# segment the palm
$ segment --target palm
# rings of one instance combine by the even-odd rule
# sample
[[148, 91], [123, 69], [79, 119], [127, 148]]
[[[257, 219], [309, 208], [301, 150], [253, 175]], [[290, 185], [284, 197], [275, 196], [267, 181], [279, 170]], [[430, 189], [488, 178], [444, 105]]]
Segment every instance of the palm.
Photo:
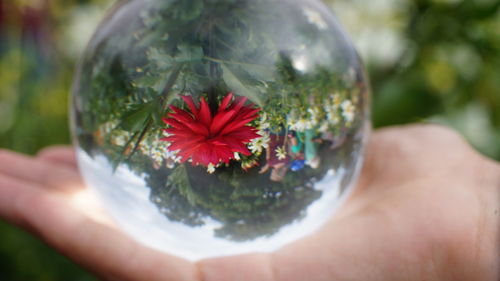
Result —
[[243, 280], [275, 281], [291, 280], [497, 280], [499, 259], [498, 211], [500, 194], [500, 170], [497, 165], [481, 158], [471, 151], [454, 135], [442, 129], [411, 127], [404, 129], [390, 129], [375, 133], [369, 146], [366, 162], [358, 187], [338, 214], [320, 231], [272, 254], [255, 254], [202, 261], [196, 264], [143, 247], [115, 228], [110, 221], [96, 214], [100, 210], [80, 203], [86, 192], [76, 169], [74, 156], [69, 148], [53, 148], [45, 151], [36, 160], [4, 151], [0, 156], [0, 216], [34, 232], [59, 250], [104, 278], [123, 280]]

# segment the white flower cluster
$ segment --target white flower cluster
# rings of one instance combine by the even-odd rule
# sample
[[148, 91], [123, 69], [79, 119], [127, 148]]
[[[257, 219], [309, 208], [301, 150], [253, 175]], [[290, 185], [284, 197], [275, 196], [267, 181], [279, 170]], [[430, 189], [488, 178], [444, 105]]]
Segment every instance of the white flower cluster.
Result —
[[268, 148], [270, 140], [269, 133], [266, 132], [261, 130], [257, 133], [262, 137], [252, 139], [248, 146], [249, 150], [254, 154], [259, 155], [263, 152], [264, 149]]
[[150, 137], [142, 142], [139, 149], [143, 155], [149, 156], [153, 160], [156, 165], [161, 166], [164, 160], [170, 160], [167, 164], [167, 168], [173, 168], [173, 163], [180, 163], [181, 157], [177, 155], [177, 152], [172, 152], [168, 150], [170, 143], [160, 140], [160, 137], [157, 135]]
[[341, 97], [339, 93], [335, 93], [337, 94], [331, 94], [329, 99], [326, 100], [324, 104], [324, 108], [326, 113], [327, 113], [327, 119], [331, 121], [333, 125], [337, 125], [341, 122], [340, 121], [339, 115], [340, 105], [342, 101]]
[[[320, 132], [326, 132], [333, 126], [337, 126], [341, 121], [341, 117], [349, 125], [355, 120], [356, 109], [352, 100], [346, 100], [342, 98], [342, 93], [330, 94], [329, 98], [325, 100], [321, 106], [317, 105], [313, 105], [305, 112], [300, 113], [299, 111], [294, 109], [287, 115], [288, 124], [290, 129], [299, 132], [304, 132], [305, 130], [317, 128]], [[325, 114], [327, 118], [324, 118]]]
[[351, 101], [349, 100], [345, 100], [341, 105], [342, 110], [342, 114], [345, 119], [348, 123], [352, 123], [354, 119], [355, 115], [355, 107]]
[[312, 105], [307, 111], [300, 114], [296, 110], [292, 110], [288, 116], [287, 115], [288, 124], [291, 130], [302, 132], [308, 129], [312, 129], [317, 127], [321, 122], [322, 108], [316, 105]]
[[129, 132], [124, 130], [117, 129], [119, 122], [117, 121], [113, 121], [105, 123], [101, 126], [101, 130], [105, 133], [110, 133], [110, 140], [111, 144], [116, 146], [123, 147], [127, 144], [127, 143], [132, 137], [132, 133]]
[[328, 120], [332, 120], [333, 124], [336, 125], [340, 122], [339, 115], [341, 114], [345, 121], [349, 124], [353, 122], [355, 117], [356, 109], [352, 101], [348, 100], [342, 100], [340, 93], [330, 94], [330, 99], [325, 102], [325, 110], [327, 113]]
[[267, 112], [266, 114], [265, 112], [261, 114], [261, 117], [259, 123], [259, 130], [262, 131], [263, 131], [270, 128], [270, 122], [269, 124], [268, 119]]
[[124, 147], [126, 144], [132, 136], [129, 132], [119, 130], [121, 131], [115, 132], [114, 132], [111, 138], [111, 143], [114, 145]]

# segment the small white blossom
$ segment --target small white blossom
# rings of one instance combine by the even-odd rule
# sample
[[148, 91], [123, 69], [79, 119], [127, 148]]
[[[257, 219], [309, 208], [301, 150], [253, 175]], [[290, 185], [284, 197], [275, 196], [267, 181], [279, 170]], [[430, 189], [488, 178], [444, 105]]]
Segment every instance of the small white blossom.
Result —
[[270, 138], [268, 133], [262, 130], [257, 133], [262, 137], [252, 139], [248, 147], [251, 151], [252, 153], [257, 154], [261, 154], [263, 150], [269, 146]]
[[318, 106], [314, 106], [310, 108], [309, 107], [308, 111], [310, 114], [312, 119], [318, 119], [320, 114], [320, 110], [321, 111], [319, 107]]
[[287, 120], [290, 122], [296, 122], [298, 118], [299, 115], [295, 109], [294, 110], [293, 108], [287, 116]]
[[266, 122], [267, 120], [267, 114], [268, 113], [264, 112], [260, 115], [260, 120], [261, 124], [262, 122]]
[[151, 157], [157, 164], [161, 164], [163, 161], [163, 156], [161, 152], [158, 150], [156, 150], [152, 152], [150, 156], [151, 156]]
[[318, 106], [314, 106], [308, 109], [308, 111], [310, 116], [309, 121], [307, 125], [308, 129], [312, 129], [313, 128], [319, 124], [320, 109]]
[[167, 167], [172, 168], [175, 163], [180, 163], [180, 157], [177, 155], [178, 151], [169, 151], [168, 149], [171, 144], [170, 142], [161, 141], [161, 136], [157, 135], [149, 137], [142, 141], [141, 146], [140, 144], [139, 149], [143, 155], [148, 156], [153, 160], [154, 164], [160, 166], [166, 159]]
[[265, 132], [260, 132], [259, 134], [263, 135], [262, 136], [262, 144], [264, 148], [268, 148], [269, 146], [270, 141], [271, 141], [269, 133]]
[[256, 154], [257, 153], [262, 153], [263, 148], [261, 140], [261, 138], [256, 138], [251, 141], [248, 147], [252, 153]]
[[214, 168], [216, 168], [214, 164], [212, 163], [210, 163], [207, 168], [207, 172], [211, 174], [212, 174], [214, 173], [216, 169]]
[[241, 159], [241, 158], [238, 152], [234, 152], [234, 156], [233, 157], [236, 161], [240, 161]]
[[242, 162], [241, 167], [243, 168], [241, 169], [247, 170], [259, 164], [258, 163], [256, 160], [249, 160], [251, 161], [246, 161]]
[[278, 160], [282, 160], [286, 159], [286, 152], [285, 147], [278, 147], [275, 151], [276, 153], [276, 157], [277, 155]]
[[330, 120], [335, 120], [333, 119], [338, 118], [338, 113], [339, 113], [337, 108], [332, 106], [328, 106], [330, 107], [325, 108], [325, 110], [327, 113], [327, 119]]
[[121, 146], [125, 146], [127, 142], [126, 136], [123, 134], [121, 134], [113, 138], [112, 142], [114, 145]]
[[333, 104], [331, 105], [335, 108], [339, 108], [342, 102], [342, 99], [339, 93], [335, 93], [337, 94], [333, 94], [331, 97]]
[[259, 126], [260, 130], [264, 130], [270, 128], [270, 124], [271, 123], [267, 122], [268, 117], [267, 119], [267, 113], [263, 112], [265, 113], [262, 113], [259, 124], [260, 124]]
[[262, 130], [269, 129], [270, 127], [270, 123], [266, 122], [261, 122], [259, 128]]
[[181, 163], [181, 161], [182, 157], [178, 156], [174, 158], [173, 159], [175, 163]]
[[307, 129], [308, 125], [308, 120], [307, 120], [304, 118], [300, 118], [297, 123], [296, 126], [296, 130], [300, 132], [306, 131], [304, 130]]
[[346, 121], [350, 123], [351, 122], [354, 120], [355, 114], [355, 108], [351, 101], [347, 100], [341, 104], [342, 111], [343, 111], [342, 113]]
[[338, 125], [340, 122], [340, 118], [338, 116], [334, 116], [331, 120], [331, 123], [334, 125]]
[[323, 133], [327, 132], [329, 128], [329, 123], [326, 121], [324, 121], [319, 128], [319, 131]]

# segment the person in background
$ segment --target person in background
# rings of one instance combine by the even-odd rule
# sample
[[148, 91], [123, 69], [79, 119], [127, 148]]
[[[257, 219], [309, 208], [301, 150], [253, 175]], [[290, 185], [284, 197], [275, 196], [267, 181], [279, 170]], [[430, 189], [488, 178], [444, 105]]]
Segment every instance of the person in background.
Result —
[[270, 178], [272, 181], [279, 182], [283, 180], [286, 175], [288, 169], [288, 165], [291, 159], [288, 150], [288, 139], [286, 135], [282, 134], [270, 134], [270, 140], [268, 148], [266, 150], [266, 163], [261, 169], [259, 173], [263, 174], [267, 172], [271, 169], [271, 173]]

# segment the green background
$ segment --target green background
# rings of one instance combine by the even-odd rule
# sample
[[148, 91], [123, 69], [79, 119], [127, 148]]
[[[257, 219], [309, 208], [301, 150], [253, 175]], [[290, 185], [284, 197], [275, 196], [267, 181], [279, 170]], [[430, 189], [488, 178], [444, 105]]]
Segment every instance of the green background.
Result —
[[[416, 122], [430, 122], [444, 124], [457, 129], [477, 150], [490, 157], [500, 160], [500, 0], [328, 0], [330, 4], [352, 38], [367, 66], [373, 86], [373, 118], [375, 127]], [[67, 101], [76, 62], [104, 11], [111, 4], [111, 0], [0, 0], [0, 147], [31, 154], [48, 145], [70, 143], [67, 117]], [[0, 221], [0, 280], [94, 280], [96, 279], [28, 234]]]

